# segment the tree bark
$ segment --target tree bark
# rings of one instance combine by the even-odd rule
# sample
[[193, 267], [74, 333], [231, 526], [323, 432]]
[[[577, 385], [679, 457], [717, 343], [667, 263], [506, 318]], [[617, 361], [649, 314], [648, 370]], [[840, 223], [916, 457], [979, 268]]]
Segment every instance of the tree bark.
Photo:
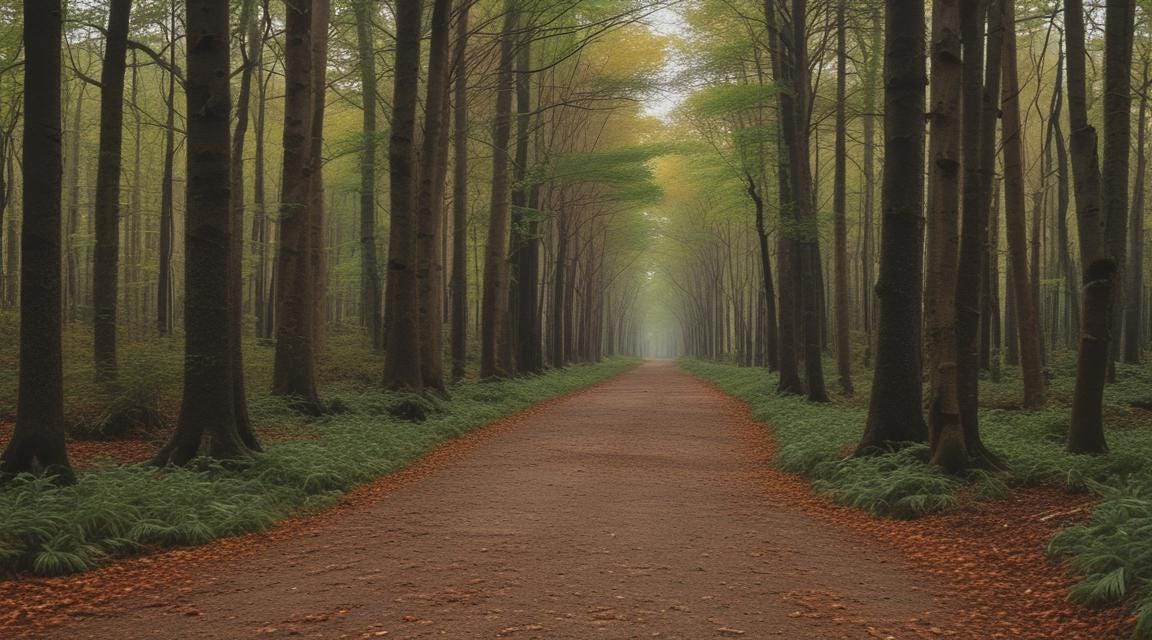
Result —
[[1023, 133], [1020, 117], [1019, 97], [1020, 87], [1017, 73], [1015, 23], [1015, 0], [1001, 0], [1002, 22], [1005, 26], [1003, 46], [1008, 55], [1003, 55], [1002, 122], [1006, 223], [1011, 286], [1010, 291], [1014, 304], [1020, 359], [1024, 388], [1023, 407], [1033, 409], [1043, 407], [1046, 402], [1046, 395], [1042, 355], [1042, 329], [1032, 295], [1028, 271], [1027, 232], [1025, 221], [1026, 204], [1024, 178]]
[[924, 222], [923, 218], [924, 190], [923, 174], [925, 133], [923, 125], [926, 77], [924, 46], [924, 4], [919, 0], [885, 0], [885, 147], [882, 192], [881, 262], [877, 291], [879, 300], [876, 361], [867, 424], [857, 453], [866, 454], [900, 442], [924, 440], [927, 431], [922, 412], [921, 365], [921, 328], [922, 324]]
[[124, 80], [131, 0], [112, 0], [109, 4], [109, 18], [105, 41], [105, 53], [101, 76], [100, 134], [95, 211], [95, 260], [93, 280], [94, 312], [94, 353], [97, 375], [106, 383], [117, 376], [117, 325], [120, 195], [123, 125]]
[[1143, 82], [1141, 87], [1137, 134], [1137, 162], [1132, 193], [1128, 258], [1129, 262], [1125, 283], [1127, 287], [1126, 303], [1124, 308], [1123, 361], [1129, 364], [1139, 364], [1142, 358], [1143, 245], [1144, 207], [1145, 199], [1144, 192], [1147, 167], [1146, 133], [1147, 123], [1149, 78], [1149, 64], [1146, 59], [1143, 65]]
[[185, 218], [185, 246], [187, 261], [185, 272], [185, 349], [184, 386], [178, 426], [170, 441], [155, 455], [154, 465], [185, 464], [201, 452], [218, 459], [237, 460], [251, 455], [238, 432], [235, 411], [231, 332], [232, 319], [229, 307], [230, 274], [233, 250], [230, 169], [230, 50], [229, 8], [227, 0], [187, 0], [186, 28], [190, 44], [187, 54], [187, 210]]
[[[982, 0], [960, 0], [960, 26], [963, 45], [962, 148], [964, 172], [962, 199], [962, 217], [955, 304], [957, 398], [965, 452], [969, 458], [990, 465], [996, 461], [983, 444], [980, 434], [978, 408], [982, 310], [988, 289], [997, 285], [988, 279], [989, 210], [991, 206], [990, 184], [994, 174], [995, 134], [999, 110], [1000, 78], [1003, 36], [1003, 26], [994, 0], [992, 10]], [[990, 16], [986, 55], [983, 34], [986, 15]]]
[[461, 0], [457, 20], [454, 60], [455, 70], [453, 116], [454, 135], [453, 146], [453, 261], [451, 279], [452, 308], [451, 321], [452, 376], [455, 382], [464, 378], [467, 361], [468, 305], [468, 99], [466, 54], [469, 34], [469, 12], [472, 0]]
[[516, 119], [515, 186], [512, 193], [513, 247], [516, 272], [513, 311], [516, 315], [515, 348], [516, 370], [520, 373], [537, 373], [543, 370], [541, 324], [537, 309], [539, 298], [539, 266], [540, 254], [539, 223], [535, 209], [538, 191], [534, 186], [524, 184], [528, 169], [531, 134], [531, 69], [532, 55], [531, 44], [532, 34], [530, 30], [522, 35], [517, 54], [515, 87], [516, 95]]
[[378, 267], [376, 236], [376, 205], [377, 105], [378, 95], [372, 22], [376, 0], [357, 0], [354, 5], [357, 24], [357, 36], [362, 93], [363, 123], [363, 147], [360, 160], [360, 202], [359, 237], [361, 253], [361, 273], [360, 290], [361, 320], [372, 340], [373, 348], [378, 351], [383, 349], [381, 284]]
[[[1101, 189], [1107, 187], [1116, 188], [1119, 176], [1111, 176], [1105, 185], [1098, 163], [1096, 131], [1087, 118], [1087, 80], [1083, 6], [1081, 0], [1064, 0], [1068, 58], [1067, 63], [1070, 140], [1082, 267], [1083, 303], [1077, 363], [1077, 375], [1067, 447], [1072, 453], [1102, 453], [1107, 451], [1102, 412], [1103, 393], [1110, 357], [1109, 349], [1117, 272], [1117, 265], [1108, 243], [1109, 210], [1127, 195], [1112, 193], [1105, 209]], [[1106, 56], [1105, 67], [1105, 167], [1114, 171], [1121, 160], [1115, 157], [1122, 148], [1126, 157], [1120, 166], [1126, 167], [1127, 141], [1117, 139], [1120, 132], [1127, 133], [1128, 125], [1114, 121], [1121, 115], [1115, 108], [1126, 105], [1133, 22], [1131, 0], [1121, 0], [1109, 4], [1106, 14], [1105, 35]], [[1123, 53], [1126, 47], [1129, 59], [1126, 63]], [[1112, 96], [1112, 91], [1120, 91], [1123, 96]]]
[[835, 245], [834, 250], [836, 347], [840, 390], [844, 395], [851, 396], [854, 392], [851, 374], [850, 325], [846, 204], [847, 139], [846, 92], [847, 60], [845, 0], [837, 2], [837, 87], [834, 193], [834, 227]]
[[16, 422], [12, 437], [0, 458], [0, 476], [42, 470], [64, 484], [75, 480], [65, 445], [63, 395], [61, 232], [62, 153], [61, 144], [61, 67], [62, 11], [60, 0], [45, 0], [23, 3], [24, 54], [23, 122], [23, 211], [21, 269], [19, 378]]
[[484, 270], [481, 351], [481, 378], [508, 376], [511, 363], [505, 362], [503, 356], [507, 322], [510, 279], [508, 259], [510, 216], [510, 163], [509, 144], [511, 136], [512, 104], [514, 89], [515, 38], [519, 23], [519, 12], [513, 0], [509, 0], [505, 5], [505, 17], [500, 39], [500, 48], [493, 130], [493, 149], [492, 188], [489, 229]]
[[242, 65], [236, 108], [236, 123], [232, 140], [229, 184], [231, 190], [229, 203], [230, 215], [230, 248], [228, 256], [228, 281], [229, 339], [232, 372], [234, 412], [237, 432], [247, 448], [259, 451], [261, 447], [252, 427], [247, 403], [243, 354], [243, 275], [245, 191], [244, 180], [244, 161], [245, 139], [248, 129], [254, 67], [258, 56], [257, 51], [261, 46], [256, 0], [246, 0], [241, 8], [240, 25], [246, 35], [241, 47]]
[[928, 289], [925, 302], [928, 372], [931, 397], [928, 414], [929, 442], [932, 449], [932, 462], [952, 472], [968, 467], [968, 454], [962, 432], [958, 397], [956, 313], [959, 247], [961, 110], [964, 69], [962, 49], [960, 0], [934, 0], [932, 5], [930, 149], [927, 266]]
[[312, 165], [311, 141], [312, 121], [312, 0], [287, 0], [284, 45], [285, 77], [285, 93], [279, 241], [276, 275], [276, 345], [273, 376], [273, 394], [295, 398], [300, 410], [315, 413], [320, 409], [315, 382], [313, 286], [311, 252], [310, 190], [313, 183], [312, 173], [321, 169]]
[[421, 391], [423, 381], [419, 348], [421, 329], [417, 315], [418, 291], [416, 279], [417, 259], [417, 199], [416, 114], [420, 68], [420, 56], [423, 10], [422, 0], [397, 4], [397, 37], [393, 100], [392, 126], [389, 146], [391, 201], [388, 264], [385, 313], [386, 351], [384, 381], [385, 387], [396, 390]]
[[451, 49], [451, 0], [433, 0], [432, 21], [423, 144], [420, 160], [417, 201], [417, 309], [421, 328], [420, 367], [424, 388], [443, 393], [446, 389], [443, 368], [443, 292], [442, 288], [443, 258], [442, 250], [444, 173], [440, 165], [446, 161], [448, 135], [446, 123]]
[[[796, 220], [796, 206], [791, 177], [792, 145], [795, 139], [796, 113], [792, 91], [777, 91], [777, 119], [778, 123], [777, 170], [779, 213], [781, 230], [778, 240], [777, 267], [779, 286], [779, 376], [777, 391], [786, 394], [801, 394], [805, 390], [799, 374], [799, 359], [797, 351], [801, 338], [798, 323], [798, 252], [792, 239], [792, 229]], [[768, 35], [769, 51], [772, 59], [773, 79], [780, 87], [789, 87], [792, 83], [791, 70], [793, 65], [785, 61], [786, 56], [781, 48], [783, 39], [778, 24], [778, 13], [773, 0], [764, 0], [763, 8]]]
[[309, 192], [309, 256], [313, 291], [311, 295], [313, 347], [314, 354], [323, 351], [327, 332], [328, 294], [328, 276], [326, 231], [325, 191], [323, 173], [324, 162], [323, 157], [324, 125], [327, 87], [328, 35], [332, 0], [311, 0], [313, 4], [311, 33], [312, 67], [312, 106], [310, 144], [311, 184]]
[[[176, 95], [175, 57], [176, 47], [171, 44], [169, 61], [173, 70], [168, 73], [167, 91], [165, 96], [166, 108], [165, 135], [160, 217], [157, 301], [157, 331], [162, 336], [170, 335], [173, 328], [172, 256], [173, 250], [174, 212], [175, 117]], [[170, 15], [169, 30], [170, 38], [175, 39], [176, 25], [176, 8], [173, 2]]]

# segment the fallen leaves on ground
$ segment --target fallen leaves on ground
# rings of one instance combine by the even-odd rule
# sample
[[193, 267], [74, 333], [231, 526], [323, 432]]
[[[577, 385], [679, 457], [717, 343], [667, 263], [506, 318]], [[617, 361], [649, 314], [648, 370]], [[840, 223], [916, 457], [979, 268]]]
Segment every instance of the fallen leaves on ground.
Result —
[[951, 603], [968, 622], [967, 628], [955, 630], [925, 629], [911, 620], [905, 629], [919, 637], [942, 636], [969, 638], [1017, 640], [1102, 640], [1128, 637], [1134, 620], [1121, 608], [1090, 609], [1068, 602], [1068, 592], [1077, 579], [1044, 554], [1048, 541], [1058, 530], [1089, 515], [1094, 496], [1068, 493], [1062, 487], [1042, 486], [1018, 489], [1003, 499], [992, 501], [963, 500], [954, 509], [909, 521], [878, 518], [857, 509], [836, 504], [831, 499], [814, 493], [808, 480], [773, 469], [769, 464], [777, 450], [769, 428], [752, 417], [748, 404], [730, 397], [709, 383], [711, 389], [728, 400], [742, 439], [744, 456], [765, 496], [774, 503], [802, 510], [819, 519], [896, 547], [917, 570], [937, 577], [950, 589]]
[[[390, 494], [459, 460], [487, 440], [551, 406], [575, 396], [595, 391], [604, 381], [542, 402], [445, 443], [402, 469], [346, 493], [338, 503], [320, 513], [305, 514], [282, 521], [264, 532], [223, 539], [198, 547], [166, 550], [118, 561], [90, 572], [55, 578], [21, 576], [0, 583], [0, 639], [36, 638], [42, 630], [85, 617], [112, 615], [118, 602], [130, 597], [157, 607], [172, 605], [204, 580], [203, 576], [226, 576], [230, 563], [263, 550], [271, 543], [305, 535], [322, 535], [322, 530], [338, 521], [339, 515], [375, 503]], [[372, 637], [387, 635], [388, 631], [377, 631]], [[155, 449], [151, 449], [139, 459], [146, 459]], [[124, 440], [108, 444], [121, 445]]]

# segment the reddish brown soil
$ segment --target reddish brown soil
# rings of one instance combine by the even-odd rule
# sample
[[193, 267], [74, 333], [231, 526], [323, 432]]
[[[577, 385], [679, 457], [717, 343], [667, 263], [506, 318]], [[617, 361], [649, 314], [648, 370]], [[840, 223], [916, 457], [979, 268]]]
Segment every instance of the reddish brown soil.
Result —
[[[1053, 570], [1053, 585], [1035, 583], [1035, 572], [1018, 581], [1013, 571], [1032, 569], [972, 554], [979, 544], [956, 542], [967, 538], [998, 546], [1005, 536], [987, 531], [987, 516], [974, 532], [965, 512], [911, 524], [876, 520], [811, 496], [805, 484], [764, 467], [772, 444], [743, 406], [665, 363], [651, 363], [589, 391], [545, 405], [447, 445], [408, 469], [355, 492], [342, 507], [282, 525], [271, 532], [128, 561], [80, 577], [0, 583], [0, 636], [45, 638], [375, 638], [760, 638], [1101, 638], [1116, 614], [1041, 616], [1022, 586], [1047, 594], [1060, 592], [1066, 583]], [[1066, 633], [1076, 622], [1097, 630], [1085, 636]], [[1008, 586], [993, 592], [987, 583], [1000, 581]]]

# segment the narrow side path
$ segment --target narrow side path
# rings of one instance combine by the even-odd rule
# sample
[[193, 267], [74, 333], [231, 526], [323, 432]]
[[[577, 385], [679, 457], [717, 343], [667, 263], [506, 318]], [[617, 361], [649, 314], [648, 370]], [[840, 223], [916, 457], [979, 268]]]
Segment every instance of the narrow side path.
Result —
[[912, 571], [892, 548], [832, 528], [794, 509], [766, 502], [741, 451], [739, 427], [721, 395], [667, 363], [653, 361], [583, 394], [547, 407], [479, 445], [461, 460], [395, 491], [370, 506], [334, 515], [331, 522], [227, 563], [160, 597], [121, 599], [112, 613], [68, 622], [36, 637], [77, 639], [418, 638], [681, 638], [687, 640], [721, 637], [816, 639], [982, 637], [959, 626], [934, 579]]

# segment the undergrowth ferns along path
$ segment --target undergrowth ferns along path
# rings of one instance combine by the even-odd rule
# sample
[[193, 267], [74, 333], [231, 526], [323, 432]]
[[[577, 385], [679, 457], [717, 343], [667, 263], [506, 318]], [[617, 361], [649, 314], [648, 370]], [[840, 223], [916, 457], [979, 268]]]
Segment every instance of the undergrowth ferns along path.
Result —
[[[1002, 405], [997, 399], [1019, 396], [1012, 382], [988, 386], [984, 393], [992, 407], [981, 411], [986, 443], [1010, 465], [1011, 473], [995, 475], [975, 470], [965, 478], [952, 477], [927, 464], [927, 447], [915, 444], [891, 454], [859, 458], [850, 457], [865, 422], [867, 410], [860, 400], [840, 399], [822, 405], [776, 394], [765, 370], [685, 358], [680, 366], [748, 404], [753, 417], [768, 427], [775, 441], [769, 462], [774, 469], [805, 479], [808, 490], [831, 501], [881, 518], [857, 518], [827, 504], [816, 509], [893, 542], [930, 571], [952, 576], [959, 587], [989, 602], [989, 612], [1010, 610], [1036, 624], [1062, 623], [1060, 637], [1088, 628], [1086, 638], [1099, 638], [1134, 627], [1138, 637], [1152, 637], [1152, 474], [1146, 462], [1152, 455], [1152, 431], [1139, 421], [1148, 417], [1129, 407], [1147, 399], [1150, 374], [1134, 368], [1125, 372], [1126, 384], [1109, 386], [1106, 409], [1121, 426], [1108, 433], [1113, 452], [1102, 456], [1071, 455], [1063, 449], [1068, 409], [1059, 405], [1041, 411], [1024, 411]], [[1134, 621], [1118, 611], [1106, 611], [1090, 624], [1084, 621], [1095, 612], [1070, 610], [1065, 600], [1084, 605], [1131, 607]], [[1051, 388], [1058, 402], [1067, 377], [1056, 375]]]
[[80, 474], [76, 485], [59, 487], [46, 478], [24, 477], [0, 491], [0, 572], [10, 575], [28, 571], [42, 576], [80, 572], [120, 557], [160, 548], [203, 544], [218, 538], [262, 530], [297, 511], [325, 508], [353, 487], [403, 467], [438, 444], [547, 399], [586, 387], [633, 367], [636, 361], [620, 358], [598, 364], [578, 365], [542, 375], [494, 382], [470, 382], [455, 386], [424, 422], [410, 422], [392, 416], [397, 397], [380, 391], [332, 389], [328, 395], [335, 412], [317, 420], [305, 421], [284, 400], [266, 396], [252, 399], [253, 419], [260, 428], [280, 429], [289, 424], [298, 437], [273, 445], [244, 469], [228, 469], [207, 461], [187, 469], [106, 464]]

